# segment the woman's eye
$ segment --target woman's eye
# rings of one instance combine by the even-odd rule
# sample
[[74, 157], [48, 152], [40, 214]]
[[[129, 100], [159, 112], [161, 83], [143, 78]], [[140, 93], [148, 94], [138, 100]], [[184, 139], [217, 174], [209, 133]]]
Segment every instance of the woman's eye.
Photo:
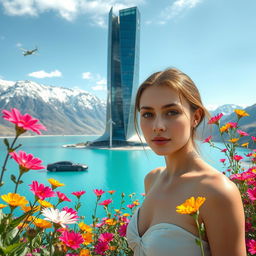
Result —
[[147, 113], [143, 113], [142, 116], [142, 117], [147, 118], [149, 118], [153, 116], [153, 114], [149, 112], [145, 112]]
[[168, 111], [167, 114], [169, 116], [171, 116], [179, 114], [179, 112], [174, 110], [170, 110], [172, 111]]

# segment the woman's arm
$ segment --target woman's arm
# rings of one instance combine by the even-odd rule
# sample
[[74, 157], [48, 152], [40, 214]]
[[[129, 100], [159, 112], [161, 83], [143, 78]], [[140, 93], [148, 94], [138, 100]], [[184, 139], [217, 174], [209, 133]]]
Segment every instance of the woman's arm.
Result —
[[202, 207], [201, 216], [205, 224], [208, 239], [210, 246], [212, 256], [225, 256], [229, 255], [236, 256], [246, 256], [245, 237], [245, 222], [244, 211], [240, 193], [236, 185], [225, 177], [219, 176], [211, 181], [207, 189], [207, 196], [204, 207]]

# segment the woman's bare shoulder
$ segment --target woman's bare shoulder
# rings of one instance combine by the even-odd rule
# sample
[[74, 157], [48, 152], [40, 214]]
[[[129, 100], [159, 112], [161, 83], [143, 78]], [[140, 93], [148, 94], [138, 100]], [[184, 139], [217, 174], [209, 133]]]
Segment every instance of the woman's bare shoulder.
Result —
[[165, 168], [166, 167], [158, 167], [154, 169], [147, 173], [144, 179], [145, 193], [147, 193], [157, 178], [160, 174]]

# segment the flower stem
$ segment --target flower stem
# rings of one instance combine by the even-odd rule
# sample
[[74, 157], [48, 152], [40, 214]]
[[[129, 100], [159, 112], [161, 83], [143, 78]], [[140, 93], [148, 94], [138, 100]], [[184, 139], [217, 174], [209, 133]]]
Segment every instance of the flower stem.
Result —
[[194, 214], [193, 215], [193, 216], [195, 220], [199, 234], [199, 244], [201, 252], [201, 255], [204, 256], [204, 250], [202, 240], [202, 232], [199, 224], [198, 217], [198, 213]]

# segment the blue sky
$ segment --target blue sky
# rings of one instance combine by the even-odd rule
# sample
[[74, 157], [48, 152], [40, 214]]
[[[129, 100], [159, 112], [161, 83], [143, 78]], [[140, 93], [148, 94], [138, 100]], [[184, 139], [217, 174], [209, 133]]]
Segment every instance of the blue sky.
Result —
[[[107, 19], [109, 10], [113, 5], [115, 10], [138, 5], [141, 15], [140, 83], [153, 72], [172, 66], [179, 68], [190, 76], [198, 86], [204, 103], [209, 109], [225, 104], [233, 103], [244, 106], [248, 106], [256, 103], [255, 91], [256, 79], [256, 0], [163, 0], [159, 1], [147, 0], [14, 0], [0, 0], [0, 79], [13, 81], [22, 80], [32, 80], [40, 83], [71, 88], [79, 88], [88, 91], [101, 98], [106, 100], [107, 52]], [[38, 54], [24, 57], [20, 48], [31, 49], [36, 47], [40, 48]]]

